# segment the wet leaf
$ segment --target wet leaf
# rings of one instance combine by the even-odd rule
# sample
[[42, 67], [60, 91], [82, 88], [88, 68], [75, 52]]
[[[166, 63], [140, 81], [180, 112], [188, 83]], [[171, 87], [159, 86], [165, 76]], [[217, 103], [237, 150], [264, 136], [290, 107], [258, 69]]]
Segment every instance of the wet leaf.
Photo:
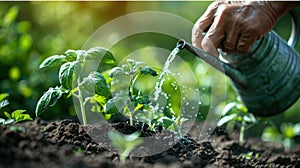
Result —
[[54, 106], [61, 97], [62, 97], [63, 93], [66, 93], [59, 87], [54, 88], [50, 87], [48, 91], [43, 94], [43, 95], [39, 100], [36, 107], [36, 116], [40, 116], [45, 110], [51, 106]]
[[149, 66], [144, 66], [146, 67], [140, 67], [141, 74], [146, 75], [157, 76], [158, 74], [153, 68]]
[[75, 74], [74, 73], [75, 66], [77, 62], [68, 62], [64, 63], [60, 68], [59, 75], [59, 81], [62, 86], [63, 86], [63, 88], [70, 90], [72, 90], [72, 87], [74, 79]]
[[67, 56], [61, 55], [53, 55], [55, 56], [51, 56], [47, 58], [43, 61], [39, 67], [40, 68], [51, 67], [60, 66], [67, 62], [66, 57]]
[[106, 82], [106, 80], [102, 74], [98, 72], [91, 72], [88, 77], [84, 78], [83, 83], [83, 88], [87, 91], [91, 93], [95, 93], [106, 98], [110, 97], [111, 94], [108, 86]]
[[106, 113], [113, 114], [123, 111], [123, 110], [128, 103], [129, 99], [129, 97], [122, 93], [118, 93], [120, 94], [117, 94], [112, 98], [108, 100], [104, 107], [104, 112]]
[[110, 78], [113, 78], [117, 76], [124, 75], [125, 73], [124, 74], [124, 69], [121, 67], [114, 67], [114, 68], [110, 70], [109, 75]]
[[83, 54], [86, 52], [83, 50], [74, 50], [70, 49], [65, 52], [66, 58], [67, 60], [71, 62], [71, 61], [80, 60], [81, 56], [83, 59]]
[[104, 48], [100, 47], [96, 47], [89, 49], [86, 53], [85, 59], [88, 60], [98, 60], [107, 64], [111, 64], [115, 63], [115, 59], [112, 53], [108, 50]]

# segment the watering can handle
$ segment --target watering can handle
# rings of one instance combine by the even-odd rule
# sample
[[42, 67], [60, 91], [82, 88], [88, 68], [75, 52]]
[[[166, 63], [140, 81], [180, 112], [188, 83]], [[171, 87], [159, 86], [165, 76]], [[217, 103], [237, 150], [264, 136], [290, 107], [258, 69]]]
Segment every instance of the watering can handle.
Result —
[[[300, 18], [299, 14], [297, 14], [296, 8], [295, 10], [290, 11], [289, 13], [291, 17], [291, 22], [292, 22], [291, 24], [292, 28], [290, 36], [287, 43], [288, 43], [288, 45], [292, 47], [296, 47], [297, 43], [298, 43], [300, 27]], [[300, 13], [299, 11], [298, 13]]]

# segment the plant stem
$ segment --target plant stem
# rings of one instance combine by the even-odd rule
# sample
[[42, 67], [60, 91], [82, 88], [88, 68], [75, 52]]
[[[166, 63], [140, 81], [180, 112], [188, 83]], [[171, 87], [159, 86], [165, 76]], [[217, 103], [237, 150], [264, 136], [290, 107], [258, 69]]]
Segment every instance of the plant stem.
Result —
[[121, 155], [118, 157], [120, 157], [120, 161], [122, 164], [126, 163], [126, 155], [119, 154]]
[[[83, 101], [81, 89], [79, 87], [78, 92], [78, 97], [81, 111], [83, 123], [83, 125], [86, 125], [87, 124], [86, 115], [85, 109], [84, 106], [84, 102]], [[78, 78], [78, 83], [80, 83], [80, 78]]]
[[129, 115], [130, 119], [130, 125], [133, 125], [133, 114], [131, 113], [134, 113], [130, 111], [130, 117]]
[[245, 124], [246, 124], [244, 120], [243, 120], [241, 124], [240, 133], [239, 138], [239, 142], [240, 144], [244, 142], [244, 136], [245, 128]]

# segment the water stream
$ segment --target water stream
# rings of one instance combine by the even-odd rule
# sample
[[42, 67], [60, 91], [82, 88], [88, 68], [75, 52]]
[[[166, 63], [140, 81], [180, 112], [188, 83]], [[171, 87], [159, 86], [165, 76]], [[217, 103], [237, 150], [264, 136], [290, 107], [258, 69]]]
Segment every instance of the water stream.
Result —
[[[173, 61], [180, 50], [178, 47], [177, 47], [172, 50], [172, 51], [169, 55], [165, 63], [161, 73], [157, 82], [156, 81], [154, 96], [153, 102], [157, 104], [154, 105], [154, 107], [152, 103], [150, 106], [154, 112], [162, 112], [162, 111], [159, 106], [160, 106], [161, 103], [159, 102], [160, 96], [164, 96], [165, 99], [168, 99], [167, 93], [163, 92], [162, 87], [164, 83], [165, 79], [165, 75], [169, 73], [170, 73], [169, 67], [172, 62]], [[161, 104], [164, 105], [164, 103]]]

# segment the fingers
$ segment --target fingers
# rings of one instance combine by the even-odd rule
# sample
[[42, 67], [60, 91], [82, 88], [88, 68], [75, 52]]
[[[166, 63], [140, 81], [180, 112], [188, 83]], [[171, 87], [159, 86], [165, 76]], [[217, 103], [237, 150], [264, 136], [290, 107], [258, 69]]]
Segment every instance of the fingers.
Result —
[[193, 28], [192, 33], [192, 44], [197, 47], [202, 48], [201, 43], [201, 42], [203, 39], [203, 32], [205, 32], [213, 22], [215, 14], [218, 8], [218, 6], [223, 2], [213, 2], [207, 9], [205, 13], [198, 19]]
[[[225, 38], [223, 43], [222, 50], [227, 53], [231, 53], [236, 51], [238, 42], [239, 40], [240, 33], [239, 29], [235, 29], [231, 28], [233, 29], [229, 29], [227, 33], [226, 31], [226, 38]], [[235, 27], [234, 25], [231, 27]]]
[[214, 21], [214, 22], [204, 37], [201, 43], [202, 49], [212, 55], [216, 57], [218, 57], [219, 53], [218, 55], [217, 49], [220, 45], [223, 40], [224, 40], [225, 34], [225, 30], [223, 27], [222, 21], [220, 16], [217, 16]]
[[238, 41], [236, 48], [236, 51], [239, 53], [245, 53], [249, 52], [250, 49], [252, 44], [258, 39], [254, 38], [252, 38], [254, 37], [249, 34], [246, 34], [246, 33], [242, 35], [241, 36]]

